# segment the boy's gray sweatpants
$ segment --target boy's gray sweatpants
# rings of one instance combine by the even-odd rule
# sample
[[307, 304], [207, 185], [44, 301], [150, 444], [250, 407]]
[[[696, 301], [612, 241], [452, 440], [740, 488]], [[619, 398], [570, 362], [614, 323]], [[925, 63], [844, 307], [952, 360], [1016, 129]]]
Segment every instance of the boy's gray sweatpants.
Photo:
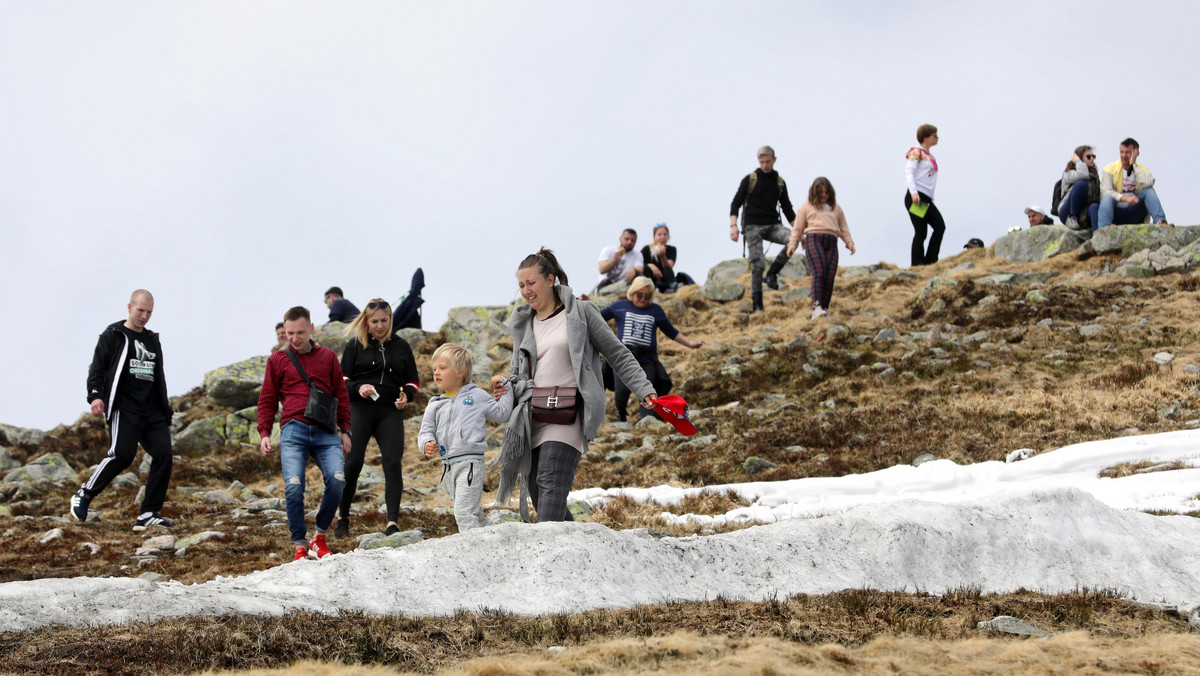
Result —
[[485, 526], [484, 512], [481, 505], [484, 480], [484, 458], [479, 457], [468, 460], [462, 460], [448, 464], [442, 479], [442, 486], [449, 494], [453, 503], [454, 513], [459, 532]]

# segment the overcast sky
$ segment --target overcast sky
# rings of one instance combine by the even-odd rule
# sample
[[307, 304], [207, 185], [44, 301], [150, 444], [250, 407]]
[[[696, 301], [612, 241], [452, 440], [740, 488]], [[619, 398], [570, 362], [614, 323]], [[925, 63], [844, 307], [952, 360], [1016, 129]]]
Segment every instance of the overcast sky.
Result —
[[993, 242], [1034, 202], [1048, 208], [1052, 187], [1075, 145], [1095, 144], [1102, 164], [1113, 160], [1124, 137], [1138, 138], [1170, 221], [1200, 223], [1200, 195], [1187, 184], [1200, 141], [1194, 129], [1200, 47], [1194, 34], [1200, 9], [1193, 3], [1056, 2], [387, 2], [0, 2], [0, 269], [7, 326], [0, 334], [0, 422], [43, 428], [75, 420], [85, 409], [85, 374], [100, 329], [124, 317], [130, 291], [148, 287], [158, 300], [149, 328], [160, 332], [170, 394], [188, 392], [213, 368], [269, 351], [275, 323], [289, 306], [305, 303], [323, 321], [322, 291], [336, 283], [360, 306], [372, 297], [399, 298], [417, 265], [426, 270], [425, 329], [437, 330], [453, 305], [506, 304], [515, 297], [515, 264], [542, 244], [560, 252], [574, 288], [585, 292], [595, 282], [597, 253], [626, 227], [638, 228], [644, 244], [654, 223], [667, 221], [679, 250], [678, 268], [700, 279], [713, 264], [743, 253], [728, 237], [728, 207], [739, 180], [756, 166], [755, 148], [771, 143], [797, 203], [818, 174], [832, 180], [859, 248], [843, 265], [886, 261], [906, 266], [912, 230], [902, 206], [904, 154], [921, 122], [940, 128], [938, 202], [948, 224], [943, 256], [952, 255], [972, 236]]

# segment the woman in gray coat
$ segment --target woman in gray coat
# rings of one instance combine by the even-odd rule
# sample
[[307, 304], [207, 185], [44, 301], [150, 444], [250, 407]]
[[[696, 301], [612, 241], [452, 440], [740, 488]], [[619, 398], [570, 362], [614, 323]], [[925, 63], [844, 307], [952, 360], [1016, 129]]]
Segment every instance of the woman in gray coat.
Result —
[[[515, 487], [516, 476], [521, 476], [521, 516], [527, 517], [524, 497], [527, 490], [537, 510], [539, 522], [573, 520], [566, 503], [580, 458], [604, 421], [606, 400], [600, 367], [602, 354], [617, 374], [642, 401], [646, 407], [651, 407], [657, 395], [632, 353], [618, 340], [593, 303], [578, 300], [567, 285], [567, 277], [550, 249], [543, 248], [521, 261], [517, 273], [518, 287], [527, 305], [515, 308], [508, 323], [513, 340], [512, 375], [507, 387], [500, 376], [493, 377], [493, 390], [499, 397], [511, 387], [514, 394], [514, 406], [501, 453], [501, 474], [497, 499], [504, 502]], [[577, 388], [578, 410], [573, 423], [557, 424], [532, 420], [531, 398], [535, 386]]]

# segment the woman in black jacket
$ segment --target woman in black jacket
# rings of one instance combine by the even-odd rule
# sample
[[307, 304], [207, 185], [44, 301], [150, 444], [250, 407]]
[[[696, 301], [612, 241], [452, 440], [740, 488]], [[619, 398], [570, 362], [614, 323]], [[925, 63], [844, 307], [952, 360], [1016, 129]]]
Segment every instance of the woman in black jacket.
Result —
[[674, 271], [677, 258], [677, 248], [666, 243], [670, 240], [670, 233], [666, 223], [657, 223], [653, 230], [653, 241], [651, 245], [644, 246], [641, 251], [645, 270], [644, 275], [649, 277], [658, 291], [664, 293], [673, 293], [681, 286], [695, 284], [694, 280], [686, 273]]
[[349, 533], [349, 510], [354, 498], [369, 439], [373, 434], [380, 448], [385, 481], [385, 500], [388, 522], [386, 533], [390, 535], [399, 531], [397, 523], [403, 483], [401, 461], [404, 448], [404, 421], [402, 410], [415, 396], [419, 384], [415, 361], [410, 347], [405, 340], [392, 334], [392, 310], [386, 301], [376, 298], [366, 305], [365, 309], [350, 325], [348, 330], [355, 338], [346, 344], [341, 361], [341, 366], [351, 401], [351, 450], [345, 461], [345, 485], [339, 509], [339, 520], [334, 534], [335, 538], [347, 537]]

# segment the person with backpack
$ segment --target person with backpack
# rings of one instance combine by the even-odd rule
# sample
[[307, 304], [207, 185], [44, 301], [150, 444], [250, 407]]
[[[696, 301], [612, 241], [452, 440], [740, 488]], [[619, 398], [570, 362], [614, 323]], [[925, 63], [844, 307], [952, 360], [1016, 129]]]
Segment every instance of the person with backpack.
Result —
[[[938, 262], [940, 247], [946, 227], [942, 215], [933, 201], [939, 170], [937, 162], [929, 150], [939, 142], [938, 129], [932, 124], [922, 124], [916, 131], [918, 146], [910, 148], [906, 155], [905, 175], [907, 188], [904, 203], [914, 230], [914, 234], [911, 246], [911, 266], [927, 265]], [[927, 248], [924, 241], [931, 227], [932, 229]]]
[[1058, 215], [1071, 230], [1086, 230], [1089, 226], [1094, 229], [1098, 222], [1098, 214], [1101, 190], [1100, 185], [1099, 172], [1095, 164], [1096, 156], [1094, 149], [1086, 144], [1076, 148], [1066, 166], [1061, 181], [1061, 200], [1058, 204]]
[[[795, 220], [795, 212], [788, 196], [786, 184], [782, 178], [774, 169], [776, 158], [775, 151], [769, 145], [758, 149], [759, 168], [742, 179], [731, 203], [730, 214], [730, 237], [733, 242], [738, 242], [738, 214], [741, 209], [742, 229], [748, 249], [751, 272], [751, 292], [753, 312], [764, 311], [762, 296], [763, 273], [766, 267], [763, 246], [763, 240], [786, 246], [791, 236], [790, 228], [784, 225], [780, 218], [781, 209], [789, 224]], [[768, 289], [779, 290], [778, 275], [789, 259], [786, 251], [780, 250], [766, 273], [765, 279]]]

